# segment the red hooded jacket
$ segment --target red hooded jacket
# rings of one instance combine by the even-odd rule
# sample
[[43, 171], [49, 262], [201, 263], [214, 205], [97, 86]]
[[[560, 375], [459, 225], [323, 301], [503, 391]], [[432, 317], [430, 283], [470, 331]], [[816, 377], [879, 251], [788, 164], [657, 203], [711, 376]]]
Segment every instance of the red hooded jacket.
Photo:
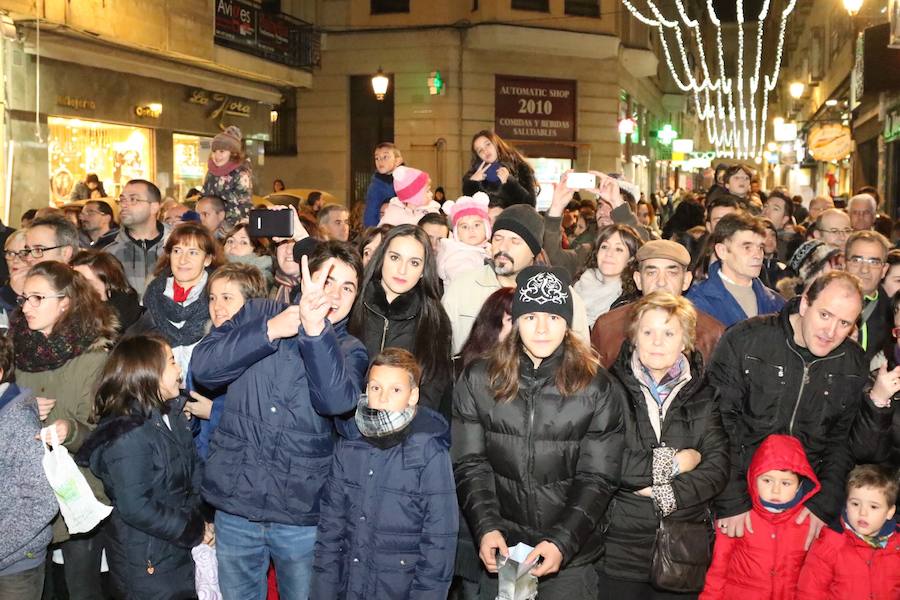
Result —
[[886, 547], [882, 549], [874, 549], [846, 526], [845, 532], [840, 533], [824, 528], [818, 540], [814, 542], [801, 572], [798, 588], [798, 596], [806, 600], [900, 600], [900, 532], [891, 536]]
[[[800, 441], [788, 435], [769, 435], [754, 454], [747, 473], [748, 487], [752, 501], [751, 522], [753, 533], [746, 532], [742, 538], [730, 538], [717, 529], [712, 563], [707, 573], [704, 589], [699, 600], [735, 599], [746, 600], [794, 600], [796, 592], [796, 585], [806, 554], [804, 547], [809, 528], [809, 519], [799, 525], [794, 522], [804, 503], [820, 490], [820, 485], [809, 463]], [[770, 470], [791, 471], [812, 482], [813, 487], [797, 505], [780, 513], [769, 512], [761, 503], [755, 482], [758, 476]]]

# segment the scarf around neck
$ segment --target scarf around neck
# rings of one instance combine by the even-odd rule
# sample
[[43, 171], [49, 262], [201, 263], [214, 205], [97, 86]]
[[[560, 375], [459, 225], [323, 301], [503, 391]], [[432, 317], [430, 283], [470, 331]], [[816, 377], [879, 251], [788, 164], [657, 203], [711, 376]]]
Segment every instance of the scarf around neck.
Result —
[[221, 177], [227, 175], [241, 166], [239, 161], [230, 160], [221, 166], [217, 166], [210, 157], [208, 160], [208, 171], [217, 177]]
[[171, 276], [160, 276], [151, 281], [146, 290], [143, 300], [145, 308], [150, 314], [158, 330], [167, 340], [172, 347], [189, 346], [199, 341], [206, 334], [206, 327], [209, 320], [208, 299], [205, 288], [209, 273], [204, 271], [201, 280], [193, 286], [185, 303], [177, 303], [171, 298], [175, 279]]
[[893, 518], [886, 521], [876, 535], [866, 535], [859, 532], [854, 529], [849, 520], [846, 508], [842, 511], [842, 520], [845, 527], [854, 533], [859, 539], [863, 540], [866, 544], [875, 549], [882, 549], [886, 547], [891, 537], [896, 533], [897, 525], [897, 521]]
[[276, 294], [274, 299], [286, 304], [290, 304], [293, 289], [300, 285], [300, 280], [299, 276], [292, 276], [285, 273], [277, 266], [274, 275], [274, 279], [277, 286]]
[[680, 354], [679, 358], [676, 362], [662, 378], [659, 382], [656, 382], [649, 370], [641, 363], [636, 350], [633, 354], [633, 371], [638, 378], [648, 389], [651, 395], [658, 405], [662, 407], [671, 393], [681, 382], [685, 373], [688, 369], [688, 362], [685, 354]]
[[25, 372], [35, 373], [55, 370], [88, 350], [98, 340], [97, 336], [88, 336], [82, 335], [70, 328], [52, 331], [49, 336], [45, 336], [42, 332], [29, 329], [25, 318], [21, 311], [17, 311], [10, 324], [10, 328], [15, 351], [15, 359], [16, 367]]

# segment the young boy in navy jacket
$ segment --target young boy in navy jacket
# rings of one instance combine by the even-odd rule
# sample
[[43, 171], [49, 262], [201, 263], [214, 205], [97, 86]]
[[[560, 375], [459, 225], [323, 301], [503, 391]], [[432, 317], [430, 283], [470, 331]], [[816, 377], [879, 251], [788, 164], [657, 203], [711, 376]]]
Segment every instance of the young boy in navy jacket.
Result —
[[894, 517], [898, 490], [897, 474], [876, 465], [861, 465], [852, 470], [848, 477], [846, 507], [841, 519], [842, 532], [825, 529], [812, 547], [802, 570], [798, 586], [798, 596], [808, 600], [900, 600], [900, 537]]
[[707, 573], [705, 584], [700, 600], [723, 600], [739, 598], [743, 600], [790, 600], [795, 597], [797, 581], [806, 555], [805, 545], [809, 526], [808, 518], [798, 525], [797, 518], [806, 503], [821, 487], [808, 461], [799, 439], [786, 435], [770, 435], [761, 444], [752, 458], [747, 475], [748, 486], [753, 506], [749, 516], [750, 524], [743, 537], [730, 538], [722, 531], [717, 531], [712, 563]]
[[449, 450], [449, 426], [437, 412], [418, 405], [421, 369], [409, 351], [389, 347], [374, 359], [369, 372], [366, 393], [361, 396], [355, 417], [341, 432], [321, 502], [321, 515], [317, 533], [311, 598], [370, 600], [401, 600], [446, 598], [453, 574], [458, 524], [458, 509]]
[[394, 189], [393, 172], [395, 168], [403, 163], [403, 159], [399, 149], [393, 144], [386, 141], [377, 145], [374, 151], [374, 158], [376, 170], [367, 189], [363, 219], [363, 226], [368, 227], [378, 226], [381, 216], [381, 207], [396, 195]]

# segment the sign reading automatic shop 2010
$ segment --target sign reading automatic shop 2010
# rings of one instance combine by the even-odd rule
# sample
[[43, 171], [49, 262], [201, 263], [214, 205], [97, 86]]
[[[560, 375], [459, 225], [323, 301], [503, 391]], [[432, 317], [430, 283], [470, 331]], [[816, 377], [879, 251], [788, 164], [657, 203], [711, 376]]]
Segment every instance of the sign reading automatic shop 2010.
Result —
[[517, 77], [498, 75], [495, 78], [495, 130], [501, 137], [510, 139], [554, 142], [575, 140], [576, 102], [576, 80]]

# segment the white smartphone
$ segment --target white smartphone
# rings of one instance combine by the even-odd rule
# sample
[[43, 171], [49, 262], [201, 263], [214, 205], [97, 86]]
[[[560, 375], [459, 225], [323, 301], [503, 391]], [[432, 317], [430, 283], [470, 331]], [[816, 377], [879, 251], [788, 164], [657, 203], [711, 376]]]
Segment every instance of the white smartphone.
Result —
[[595, 189], [597, 186], [596, 176], [594, 174], [583, 172], [572, 172], [567, 175], [566, 182], [567, 189]]

